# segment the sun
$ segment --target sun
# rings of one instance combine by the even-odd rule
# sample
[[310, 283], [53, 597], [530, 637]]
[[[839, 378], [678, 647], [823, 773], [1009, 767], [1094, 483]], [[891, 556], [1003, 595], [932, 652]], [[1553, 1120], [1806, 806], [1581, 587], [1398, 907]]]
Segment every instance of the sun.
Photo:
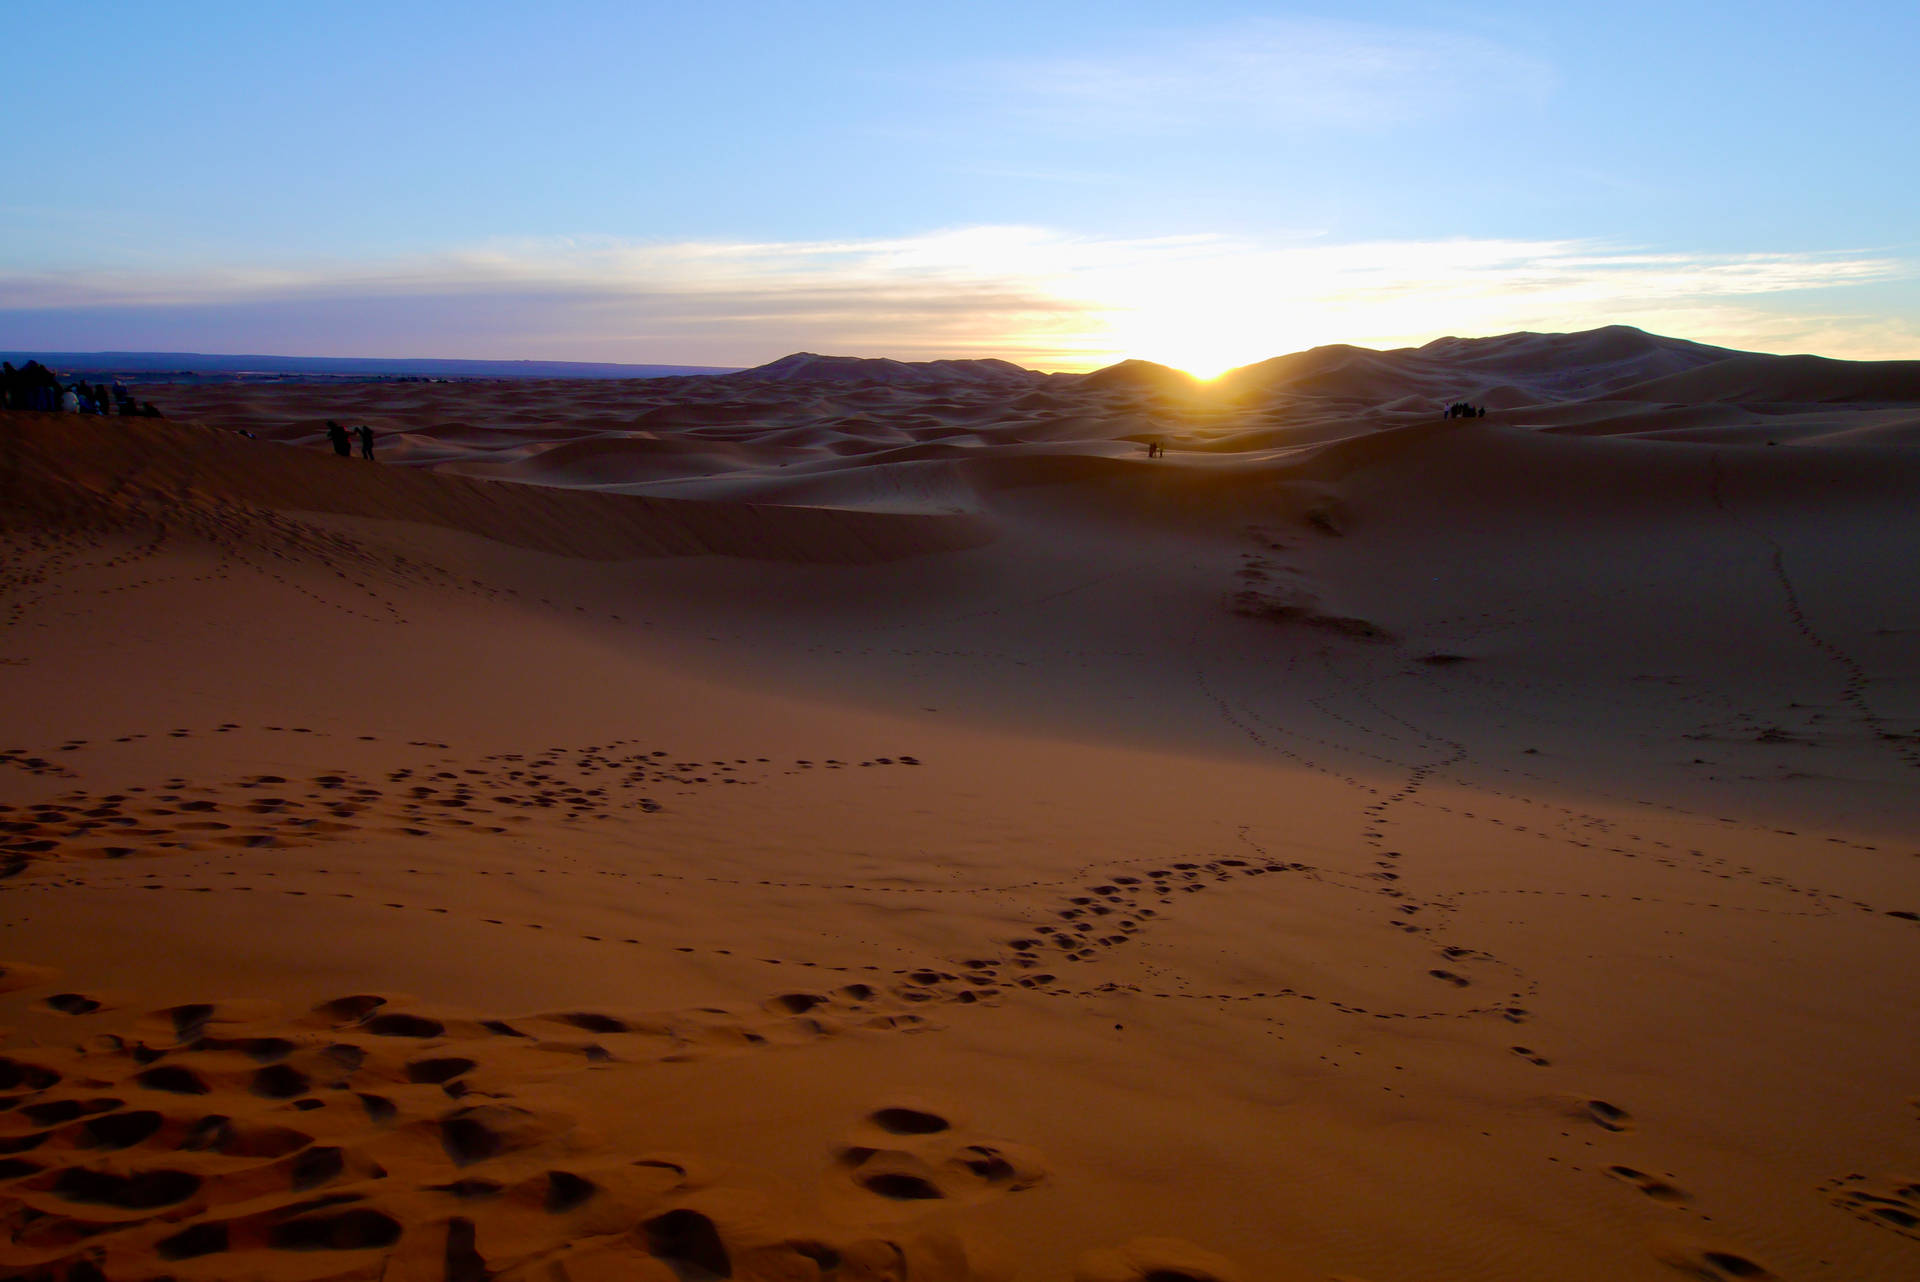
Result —
[[1221, 360], [1214, 356], [1196, 356], [1164, 359], [1158, 362], [1187, 373], [1202, 382], [1211, 382], [1222, 374], [1244, 362], [1233, 360]]
[[1259, 332], [1240, 329], [1214, 322], [1182, 332], [1145, 333], [1128, 344], [1127, 354], [1182, 370], [1203, 382], [1210, 382], [1229, 370], [1278, 354], [1285, 349], [1277, 348]]
[[1273, 306], [1240, 290], [1194, 288], [1190, 286], [1107, 313], [1105, 339], [1120, 356], [1144, 359], [1185, 371], [1201, 381], [1210, 381], [1229, 370], [1294, 350], [1300, 335], [1286, 317], [1276, 315]]

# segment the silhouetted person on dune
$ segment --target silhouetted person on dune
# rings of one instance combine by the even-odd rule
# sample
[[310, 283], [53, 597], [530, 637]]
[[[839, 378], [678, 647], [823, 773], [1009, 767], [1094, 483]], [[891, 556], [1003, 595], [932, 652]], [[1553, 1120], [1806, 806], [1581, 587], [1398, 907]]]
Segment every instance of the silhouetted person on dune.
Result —
[[349, 436], [345, 428], [333, 420], [328, 420], [326, 434], [333, 447], [335, 454], [340, 457], [351, 458], [351, 444]]
[[361, 425], [357, 429], [362, 460], [374, 461], [374, 450], [375, 438], [372, 429], [366, 425]]

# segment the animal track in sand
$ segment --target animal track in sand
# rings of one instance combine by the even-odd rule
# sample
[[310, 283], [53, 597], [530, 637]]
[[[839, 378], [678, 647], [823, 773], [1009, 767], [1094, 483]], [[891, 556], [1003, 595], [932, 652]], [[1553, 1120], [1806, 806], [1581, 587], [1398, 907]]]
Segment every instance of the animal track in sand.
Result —
[[1777, 1282], [1774, 1273], [1741, 1252], [1717, 1245], [1705, 1245], [1689, 1242], [1670, 1242], [1657, 1249], [1656, 1254], [1662, 1262], [1702, 1282]]
[[[383, 625], [405, 621], [398, 603], [424, 586], [497, 598], [502, 594], [471, 579], [378, 548], [339, 531], [264, 508], [199, 492], [186, 497], [169, 481], [148, 482], [138, 471], [118, 479], [111, 494], [96, 496], [110, 522], [129, 531], [150, 531], [146, 542], [118, 552], [98, 527], [47, 532], [7, 531], [12, 569], [0, 582], [9, 602], [5, 623], [16, 627], [64, 598], [72, 610], [77, 591], [67, 586], [81, 570], [102, 571], [140, 565], [158, 555], [179, 535], [214, 550], [221, 560], [209, 573], [190, 576], [149, 576], [85, 593], [166, 590], [179, 582], [219, 582], [247, 572], [331, 610]], [[345, 589], [323, 592], [276, 570], [274, 563], [290, 560], [319, 566]]]
[[1818, 1191], [1830, 1204], [1874, 1226], [1890, 1230], [1920, 1242], [1920, 1179], [1894, 1179], [1872, 1180], [1858, 1173], [1825, 1182]]
[[[921, 1028], [929, 1008], [993, 1000], [1013, 986], [1055, 996], [1074, 996], [1117, 990], [1115, 985], [1097, 983], [1101, 958], [1119, 958], [1118, 948], [1178, 919], [1181, 905], [1196, 903], [1196, 896], [1254, 877], [1300, 878], [1366, 893], [1380, 893], [1363, 879], [1371, 874], [1350, 874], [1272, 858], [1248, 842], [1257, 858], [1225, 859], [1196, 855], [1177, 863], [1114, 865], [1081, 872], [1073, 882], [1025, 882], [1025, 888], [1062, 887], [1056, 902], [1040, 897], [1031, 910], [1036, 926], [1003, 946], [982, 948], [980, 956], [896, 971], [894, 982], [868, 994], [871, 1013], [886, 1015], [869, 1024], [854, 1022], [852, 1027]], [[404, 779], [369, 783], [345, 771], [288, 771], [295, 777], [246, 776], [226, 799], [201, 793], [183, 779], [109, 800], [80, 794], [80, 799], [101, 804], [76, 808], [79, 816], [104, 819], [138, 806], [135, 826], [186, 841], [189, 823], [208, 822], [209, 814], [246, 824], [256, 812], [268, 819], [314, 819], [299, 836], [314, 841], [331, 830], [318, 825], [337, 822], [346, 833], [393, 812], [396, 804], [415, 801], [420, 833], [431, 835], [450, 831], [432, 811], [471, 811], [505, 804], [491, 789], [496, 780], [507, 781], [508, 770], [543, 773], [591, 798], [595, 788], [606, 788], [600, 799], [611, 808], [626, 794], [605, 763], [630, 755], [628, 750], [617, 745], [599, 748], [583, 768], [579, 764], [585, 749], [557, 750], [471, 765], [456, 758], [434, 757], [406, 770]], [[766, 1011], [779, 1029], [771, 1035], [757, 1026], [762, 1014], [748, 1013], [730, 1028], [702, 1029], [684, 1053], [690, 1058], [840, 1032], [847, 1024], [850, 999], [815, 1000], [824, 995], [795, 990], [770, 999], [779, 1009]], [[292, 1110], [324, 1112], [325, 1088], [302, 1085], [291, 1073], [263, 1074], [257, 1065], [242, 1078], [198, 1074], [205, 1093], [180, 1096], [192, 1103], [209, 1105], [231, 1091]], [[483, 1056], [438, 1054], [437, 1037], [419, 1039], [436, 1052], [422, 1057], [420, 1042], [409, 1047], [414, 1061], [470, 1058], [477, 1067], [448, 1075], [444, 1081], [408, 1080], [407, 1062], [400, 1065], [403, 1088], [489, 1090], [486, 1079], [491, 1068]], [[573, 1064], [606, 1063], [635, 1055], [632, 1039], [641, 1035], [631, 1028], [607, 1032], [596, 1042], [573, 1039], [564, 1053]], [[940, 1189], [940, 1182], [910, 1169], [896, 1171], [874, 1168], [878, 1186], [861, 1188], [864, 1196], [884, 1202], [936, 1204], [943, 1199], [916, 1196], [911, 1179], [926, 1180], [929, 1188]], [[746, 762], [705, 763], [675, 760], [648, 749], [638, 754], [641, 767], [684, 772], [678, 782], [689, 787], [699, 778], [726, 780], [722, 766], [734, 766], [737, 776]], [[1282, 991], [1207, 993], [1167, 989], [1149, 995], [1207, 1001], [1314, 1000], [1313, 994]], [[406, 1105], [371, 1083], [369, 1089], [349, 1093], [367, 1122], [382, 1107], [405, 1111]], [[1420, 969], [1443, 970], [1460, 978], [1477, 979], [1478, 954], [1469, 949], [1454, 958], [1442, 950], [1442, 964]], [[1433, 1018], [1442, 1013], [1365, 1011], [1326, 1001], [1322, 1007], [1378, 1018]], [[1496, 1004], [1446, 1015], [1495, 1013], [1508, 1020], [1524, 1008], [1509, 997]], [[902, 893], [980, 894], [983, 887], [943, 887], [895, 888]], [[781, 1025], [779, 1021], [804, 1017], [818, 1021], [829, 1033]], [[560, 1041], [551, 1034], [535, 1021], [536, 1041]], [[1055, 973], [1078, 965], [1071, 988]], [[571, 808], [557, 803], [543, 810], [556, 819]], [[1390, 803], [1408, 799], [1398, 790], [1381, 796]], [[362, 807], [345, 816], [334, 812], [334, 805]], [[1399, 851], [1382, 851], [1382, 860], [1401, 860]], [[48, 817], [69, 818], [75, 811], [48, 811]], [[52, 804], [73, 806], [76, 799], [67, 796]], [[454, 798], [465, 804], [447, 806], [444, 798]], [[107, 814], [88, 816], [91, 809], [106, 809]], [[35, 1160], [31, 1152], [21, 1152], [20, 1160]], [[416, 787], [440, 790], [416, 795]], [[558, 869], [555, 875], [573, 875], [572, 870]], [[496, 772], [483, 779], [480, 768]], [[1533, 1063], [1547, 1062], [1527, 1052]], [[521, 927], [543, 923], [514, 922]], [[280, 733], [302, 733], [296, 727]]]
[[[468, 761], [435, 756], [389, 772], [383, 785], [336, 768], [297, 781], [278, 774], [244, 775], [208, 783], [172, 778], [156, 789], [136, 785], [108, 795], [76, 790], [33, 804], [0, 803], [0, 880], [64, 859], [115, 859], [224, 845], [247, 849], [267, 849], [341, 839], [371, 826], [414, 837], [454, 831], [498, 836], [511, 830], [499, 820], [518, 823], [537, 818], [569, 823], [625, 812], [658, 813], [665, 807], [657, 797], [715, 784], [742, 786], [759, 782], [779, 767], [766, 757], [696, 762], [626, 740], [580, 748], [556, 746], [531, 754], [495, 754]], [[44, 773], [67, 773], [22, 749], [5, 758]], [[898, 753], [858, 763], [870, 767], [918, 765], [918, 757]], [[266, 726], [264, 732], [325, 739], [310, 727]], [[445, 752], [445, 743], [417, 739], [410, 746]], [[194, 732], [174, 727], [167, 735], [184, 738]], [[244, 729], [228, 721], [217, 732]]]
[[30, 753], [27, 749], [0, 749], [0, 766], [21, 770], [29, 774], [75, 777], [74, 772], [41, 756]]
[[1604, 1100], [1589, 1099], [1578, 1106], [1578, 1113], [1607, 1131], [1624, 1132], [1634, 1129], [1634, 1119], [1628, 1111]]
[[[1804, 912], [1743, 906], [1738, 911], [1768, 911], [1791, 915], [1826, 915], [1838, 910], [1873, 911], [1875, 907], [1849, 895], [1794, 883], [1697, 849], [1683, 852], [1666, 841], [1621, 829], [1617, 821], [1543, 799], [1534, 791], [1507, 791], [1476, 780], [1470, 786], [1494, 798], [1542, 813], [1542, 825], [1520, 824], [1495, 816], [1466, 813], [1416, 795], [1431, 778], [1443, 772], [1460, 775], [1469, 769], [1490, 770], [1538, 783], [1556, 783], [1547, 776], [1498, 761], [1471, 765], [1466, 746], [1381, 705], [1369, 689], [1322, 662], [1323, 676], [1346, 687], [1355, 715], [1334, 707], [1330, 698], [1308, 700], [1313, 709], [1349, 733], [1342, 739], [1313, 734], [1294, 721], [1280, 726], [1251, 705], [1237, 704], [1213, 690], [1198, 667], [1194, 676], [1202, 695], [1214, 703], [1221, 717], [1259, 746], [1294, 763], [1339, 780], [1377, 799], [1361, 807], [1361, 842], [1376, 849], [1387, 842], [1388, 809], [1405, 803], [1488, 824], [1506, 833], [1585, 850], [1600, 850], [1625, 858], [1646, 858], [1665, 868], [1689, 870], [1713, 877], [1731, 876], [1814, 901]], [[1320, 759], [1321, 751], [1371, 761], [1407, 774], [1407, 781], [1388, 793]], [[1399, 903], [1391, 920], [1401, 930], [1416, 934], [1450, 915], [1458, 893], [1442, 903]], [[1383, 851], [1376, 876], [1395, 883], [1400, 873]], [[1633, 805], [1699, 818], [1685, 808], [1632, 799]], [[1307, 659], [1290, 652], [1281, 664], [1288, 672]], [[1872, 849], [1869, 844], [1826, 838], [1855, 848]], [[1443, 754], [1408, 763], [1430, 748]], [[1480, 673], [1474, 679], [1486, 687], [1494, 679]], [[1524, 891], [1479, 891], [1460, 894], [1529, 893]], [[1384, 744], [1379, 752], [1362, 744]]]
[[1614, 1165], [1606, 1168], [1606, 1174], [1615, 1179], [1624, 1182], [1649, 1198], [1673, 1205], [1683, 1205], [1691, 1201], [1689, 1195], [1668, 1180], [1646, 1173], [1625, 1165]]
[[[1037, 907], [1033, 916], [1044, 918], [1022, 934], [1002, 941], [998, 955], [971, 959], [963, 964], [990, 973], [1006, 966], [1029, 973], [1014, 978], [1014, 985], [1058, 998], [1120, 993], [1206, 1002], [1279, 1001], [1318, 1001], [1317, 996], [1288, 987], [1242, 992], [1196, 991], [1176, 980], [1170, 986], [1150, 987], [1135, 983], [1087, 984], [1095, 972], [1089, 964], [1177, 919], [1187, 897], [1246, 878], [1291, 875], [1368, 894], [1379, 892], [1364, 881], [1343, 878], [1305, 863], [1280, 861], [1245, 836], [1241, 838], [1258, 857], [1173, 861], [1157, 867], [1149, 861], [1110, 870], [1104, 878], [1092, 878], [1054, 907]], [[1520, 987], [1494, 1000], [1466, 1008], [1383, 1011], [1332, 1000], [1325, 1007], [1348, 1015], [1378, 1019], [1467, 1018], [1493, 1014], [1515, 1023], [1528, 1017], [1522, 1001], [1533, 994], [1533, 984], [1516, 969], [1479, 950], [1447, 945], [1438, 954], [1453, 967], [1442, 971], [1451, 987], [1466, 988], [1472, 982], [1457, 972], [1466, 963], [1498, 969]], [[1083, 967], [1084, 981], [1072, 984], [1054, 971], [1072, 963]]]
[[1920, 769], [1920, 747], [1915, 747], [1911, 738], [1891, 731], [1883, 717], [1868, 702], [1865, 694], [1872, 680], [1863, 666], [1814, 627], [1801, 601], [1794, 581], [1787, 568], [1784, 550], [1770, 536], [1767, 540], [1771, 554], [1771, 568], [1784, 596], [1787, 612], [1794, 626], [1807, 643], [1828, 656], [1845, 673], [1840, 696], [1854, 711], [1860, 723], [1874, 739], [1885, 744], [1907, 767]]

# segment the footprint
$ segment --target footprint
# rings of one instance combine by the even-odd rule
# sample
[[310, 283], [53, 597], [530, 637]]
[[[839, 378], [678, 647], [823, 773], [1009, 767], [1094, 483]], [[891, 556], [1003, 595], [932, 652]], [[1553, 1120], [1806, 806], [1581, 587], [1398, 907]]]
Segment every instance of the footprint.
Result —
[[1920, 1240], [1920, 1181], [1892, 1180], [1871, 1183], [1862, 1175], [1850, 1175], [1841, 1179], [1830, 1181], [1821, 1189], [1831, 1204], [1875, 1226], [1892, 1230], [1914, 1240]]
[[719, 1231], [712, 1220], [696, 1211], [682, 1207], [648, 1220], [639, 1226], [649, 1253], [672, 1268], [680, 1278], [725, 1278], [733, 1275], [732, 1261]]
[[143, 1143], [159, 1131], [166, 1120], [160, 1112], [149, 1110], [138, 1110], [129, 1112], [117, 1112], [90, 1119], [80, 1124], [75, 1134], [75, 1141], [79, 1147], [94, 1149], [125, 1149]]
[[1775, 1274], [1747, 1256], [1731, 1249], [1687, 1243], [1670, 1243], [1656, 1250], [1658, 1257], [1665, 1263], [1703, 1282], [1778, 1282]]
[[197, 1224], [159, 1241], [155, 1249], [163, 1260], [174, 1261], [197, 1258], [208, 1255], [223, 1253], [229, 1250], [230, 1239], [227, 1224], [219, 1222]]
[[288, 1064], [275, 1064], [258, 1070], [252, 1077], [249, 1088], [252, 1094], [269, 1099], [290, 1099], [305, 1094], [310, 1088], [310, 1079], [303, 1073]]
[[1688, 1203], [1691, 1199], [1683, 1190], [1668, 1181], [1625, 1165], [1615, 1165], [1607, 1168], [1606, 1174], [1627, 1184], [1649, 1197], [1668, 1204], [1681, 1205]]
[[1080, 1258], [1074, 1270], [1074, 1282], [1239, 1282], [1241, 1275], [1228, 1260], [1182, 1240], [1163, 1238], [1138, 1238], [1116, 1248], [1090, 1252]]
[[459, 1107], [437, 1119], [435, 1125], [447, 1156], [456, 1166], [465, 1167], [535, 1145], [570, 1127], [564, 1119], [544, 1118], [528, 1110], [504, 1103]]
[[369, 994], [360, 994], [335, 999], [321, 1004], [313, 1008], [313, 1014], [334, 1025], [357, 1023], [382, 1006], [387, 1004], [387, 998]]
[[421, 1084], [443, 1085], [471, 1071], [477, 1066], [475, 1061], [464, 1057], [449, 1056], [411, 1061], [405, 1067], [407, 1079], [410, 1083]]
[[876, 1111], [868, 1117], [872, 1123], [888, 1133], [898, 1135], [916, 1135], [937, 1133], [950, 1129], [950, 1123], [944, 1118], [934, 1113], [911, 1107], [887, 1107]]
[[177, 1094], [207, 1094], [211, 1089], [202, 1078], [191, 1070], [177, 1065], [161, 1065], [146, 1070], [135, 1076], [134, 1080], [147, 1089]]
[[185, 1201], [199, 1191], [204, 1181], [198, 1176], [186, 1171], [158, 1169], [122, 1175], [72, 1166], [61, 1172], [49, 1190], [57, 1197], [75, 1203], [104, 1206], [127, 1211], [153, 1210]]
[[361, 1026], [368, 1032], [381, 1036], [426, 1039], [436, 1038], [444, 1035], [445, 1027], [440, 1021], [426, 1017], [399, 1013], [377, 1014], [363, 1021]]
[[336, 1214], [304, 1217], [274, 1225], [269, 1232], [269, 1243], [275, 1249], [291, 1251], [334, 1250], [353, 1251], [390, 1246], [399, 1240], [403, 1229], [398, 1221], [383, 1213], [369, 1208], [357, 1208]]
[[1626, 1110], [1602, 1100], [1587, 1100], [1581, 1107], [1581, 1112], [1596, 1124], [1609, 1131], [1620, 1132], [1632, 1130], [1634, 1123], [1632, 1116]]
[[1039, 1156], [1022, 1146], [981, 1137], [950, 1121], [946, 1113], [909, 1100], [875, 1109], [854, 1129], [836, 1160], [855, 1188], [894, 1203], [911, 1203], [956, 1200], [968, 1201], [1032, 1188], [1047, 1177]]
[[100, 1000], [77, 993], [62, 993], [52, 995], [45, 999], [45, 1005], [57, 1011], [71, 1015], [86, 1015], [102, 1009], [103, 1004]]
[[[855, 1175], [856, 1183], [870, 1192], [890, 1200], [901, 1201], [936, 1200], [945, 1196], [938, 1186], [928, 1179], [912, 1173], [868, 1168]], [[875, 1155], [884, 1160], [885, 1155]]]

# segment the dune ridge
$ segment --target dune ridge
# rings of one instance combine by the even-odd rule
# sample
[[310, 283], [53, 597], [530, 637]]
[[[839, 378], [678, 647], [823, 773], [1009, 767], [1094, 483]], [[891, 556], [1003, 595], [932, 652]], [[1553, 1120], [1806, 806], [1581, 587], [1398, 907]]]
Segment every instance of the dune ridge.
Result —
[[913, 556], [977, 543], [987, 536], [978, 523], [962, 516], [905, 516], [742, 503], [723, 506], [668, 498], [560, 492], [455, 476], [428, 477], [403, 468], [356, 475], [312, 468], [310, 460], [241, 447], [188, 426], [156, 426], [132, 432], [108, 421], [65, 422], [36, 414], [6, 418], [13, 446], [0, 473], [0, 489], [18, 510], [47, 519], [85, 519], [105, 504], [150, 515], [246, 505], [410, 521], [486, 536], [512, 545], [565, 556], [608, 559], [655, 555], [729, 555], [856, 562]]
[[726, 496], [825, 506], [951, 514], [978, 508], [964, 483], [888, 480], [866, 491], [883, 463], [1001, 461], [1018, 452], [1122, 457], [1155, 443], [1190, 454], [1249, 455], [1428, 422], [1453, 401], [1485, 406], [1498, 422], [1578, 434], [1685, 442], [1817, 445], [1828, 439], [1912, 443], [1911, 407], [1920, 397], [1912, 362], [1848, 362], [1739, 353], [1617, 326], [1583, 333], [1440, 339], [1416, 349], [1318, 348], [1230, 371], [1208, 385], [1152, 362], [1129, 361], [1086, 375], [1040, 374], [1000, 361], [906, 362], [799, 354], [741, 373], [624, 381], [154, 387], [169, 414], [290, 444], [319, 445], [328, 417], [370, 422], [382, 435], [382, 460], [478, 477], [663, 497]]

